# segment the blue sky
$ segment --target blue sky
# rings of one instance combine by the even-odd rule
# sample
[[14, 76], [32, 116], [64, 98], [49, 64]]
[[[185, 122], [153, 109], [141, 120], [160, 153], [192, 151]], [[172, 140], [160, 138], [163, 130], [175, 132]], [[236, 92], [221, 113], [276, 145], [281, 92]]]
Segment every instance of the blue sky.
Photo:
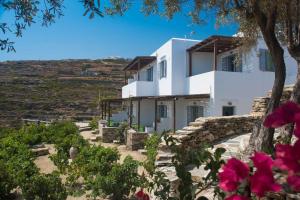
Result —
[[[103, 58], [111, 56], [118, 56], [127, 58], [131, 58], [138, 55], [148, 55], [165, 42], [172, 37], [202, 39], [214, 34], [233, 35], [237, 30], [237, 25], [227, 25], [219, 28], [215, 28], [214, 16], [207, 17], [207, 23], [202, 25], [191, 25], [190, 19], [186, 16], [178, 15], [172, 20], [168, 21], [167, 19], [157, 16], [144, 16], [140, 11], [140, 6], [137, 2], [123, 17], [117, 16], [111, 17], [107, 16], [103, 18], [98, 17], [91, 20], [83, 16], [84, 9], [78, 1], [70, 0], [66, 0], [65, 5], [64, 16], [51, 26], [47, 28], [40, 25], [40, 23], [35, 24], [25, 31], [22, 38], [11, 38], [16, 42], [15, 47], [17, 53], [11, 52], [12, 53], [0, 52], [0, 61], [11, 60], [28, 60], [71, 59], [84, 59], [82, 58], [94, 59]], [[0, 22], [6, 22], [13, 23], [13, 17], [8, 13], [2, 13], [2, 15], [0, 10]], [[191, 36], [192, 31], [196, 32]]]

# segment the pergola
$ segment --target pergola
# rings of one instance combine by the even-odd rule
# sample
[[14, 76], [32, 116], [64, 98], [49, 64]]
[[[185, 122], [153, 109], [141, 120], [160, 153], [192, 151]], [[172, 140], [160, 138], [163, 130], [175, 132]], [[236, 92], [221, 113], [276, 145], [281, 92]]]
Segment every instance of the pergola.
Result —
[[189, 57], [189, 63], [188, 61], [189, 67], [189, 76], [192, 76], [192, 54], [195, 52], [213, 52], [213, 71], [217, 70], [217, 55], [224, 52], [234, 49], [239, 46], [238, 37], [225, 36], [213, 35], [191, 47], [187, 50]]
[[140, 77], [139, 70], [148, 65], [157, 59], [156, 58], [155, 56], [138, 56], [134, 58], [123, 70], [125, 74], [125, 84], [127, 84], [127, 71], [137, 71], [137, 79], [140, 80]]
[[210, 98], [210, 94], [197, 94], [193, 95], [174, 95], [158, 96], [154, 96], [134, 97], [126, 98], [106, 99], [101, 101], [101, 105], [102, 111], [101, 115], [102, 119], [108, 118], [108, 121], [110, 121], [111, 111], [111, 103], [114, 102], [118, 102], [129, 101], [130, 108], [129, 111], [130, 111], [129, 116], [129, 126], [132, 127], [132, 125], [133, 119], [132, 121], [133, 112], [132, 114], [133, 108], [133, 101], [137, 101], [137, 120], [138, 130], [140, 127], [140, 121], [141, 113], [140, 108], [142, 99], [143, 100], [154, 100], [154, 113], [155, 111], [154, 118], [154, 130], [157, 131], [157, 105], [158, 101], [172, 101], [173, 103], [173, 130], [175, 133], [176, 127], [176, 102], [179, 98], [188, 99], [197, 99], [201, 98], [202, 99], [206, 98]]

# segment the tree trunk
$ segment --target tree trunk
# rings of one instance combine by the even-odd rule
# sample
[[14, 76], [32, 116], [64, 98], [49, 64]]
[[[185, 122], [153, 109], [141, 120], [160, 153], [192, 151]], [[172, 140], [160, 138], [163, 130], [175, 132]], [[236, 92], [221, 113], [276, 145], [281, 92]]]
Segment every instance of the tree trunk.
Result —
[[262, 34], [270, 52], [273, 61], [275, 66], [275, 77], [270, 100], [265, 114], [260, 122], [254, 125], [253, 131], [251, 135], [248, 148], [246, 150], [247, 153], [250, 154], [254, 151], [262, 151], [270, 153], [273, 152], [274, 148], [273, 144], [274, 130], [273, 128], [267, 128], [262, 125], [267, 115], [271, 113], [274, 109], [278, 107], [280, 102], [284, 86], [286, 74], [286, 69], [284, 61], [284, 52], [275, 35], [274, 30], [276, 28], [265, 26], [270, 22], [266, 22], [267, 19], [260, 19], [259, 16], [257, 18], [259, 26], [261, 30]]
[[[295, 84], [293, 88], [293, 91], [291, 95], [290, 100], [295, 102], [299, 104], [300, 104], [300, 57], [297, 61], [296, 57], [293, 57], [296, 59], [297, 63], [297, 75]], [[288, 124], [281, 130], [280, 134], [280, 138], [281, 142], [288, 144], [292, 142], [291, 141], [293, 133], [294, 128], [294, 124]], [[299, 53], [300, 55], [300, 52]]]

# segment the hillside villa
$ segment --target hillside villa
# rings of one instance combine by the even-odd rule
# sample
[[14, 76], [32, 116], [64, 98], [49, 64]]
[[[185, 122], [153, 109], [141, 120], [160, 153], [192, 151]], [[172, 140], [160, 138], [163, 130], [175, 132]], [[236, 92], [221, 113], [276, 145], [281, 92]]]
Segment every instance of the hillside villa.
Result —
[[[270, 55], [263, 40], [259, 39], [253, 47], [247, 51], [240, 51], [238, 47], [238, 39], [235, 37], [213, 35], [201, 41], [197, 40], [173, 38], [168, 41], [160, 47], [149, 56], [138, 56], [131, 61], [124, 69], [125, 77], [125, 84], [122, 88], [122, 99], [112, 99], [104, 101], [102, 105], [102, 117], [110, 119], [121, 120], [121, 115], [111, 115], [109, 107], [111, 102], [116, 101], [122, 101], [125, 107], [124, 111], [123, 118], [127, 119], [130, 125], [135, 124], [139, 127], [144, 125], [146, 132], [170, 130], [176, 130], [188, 125], [198, 117], [240, 115], [250, 113], [252, 102], [255, 97], [264, 96], [268, 90], [272, 88], [274, 77], [274, 67], [271, 60]], [[285, 51], [285, 60], [287, 68], [287, 73], [286, 84], [294, 83], [296, 76], [296, 62]]]

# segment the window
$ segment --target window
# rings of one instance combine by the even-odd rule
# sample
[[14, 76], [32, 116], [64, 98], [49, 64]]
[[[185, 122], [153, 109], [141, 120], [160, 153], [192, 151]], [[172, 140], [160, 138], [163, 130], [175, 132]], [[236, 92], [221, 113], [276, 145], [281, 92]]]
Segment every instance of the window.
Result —
[[166, 60], [162, 60], [159, 64], [160, 68], [160, 79], [167, 76], [167, 64]]
[[194, 105], [196, 106], [188, 106], [187, 109], [187, 122], [189, 123], [195, 121], [197, 118], [205, 116], [204, 115], [204, 110], [203, 106], [198, 106]]
[[153, 81], [153, 67], [151, 67], [147, 69], [147, 81]]
[[237, 59], [237, 55], [235, 54], [231, 55], [230, 55], [222, 58], [222, 71], [238, 72], [242, 72], [242, 66], [240, 61], [238, 60]]
[[167, 105], [158, 105], [158, 112], [159, 118], [167, 118]]
[[274, 72], [274, 64], [273, 64], [271, 56], [268, 50], [264, 49], [259, 49], [259, 62], [260, 70], [263, 71], [269, 71]]
[[235, 107], [233, 106], [223, 106], [223, 112], [222, 110], [223, 116], [231, 116], [235, 114]]

